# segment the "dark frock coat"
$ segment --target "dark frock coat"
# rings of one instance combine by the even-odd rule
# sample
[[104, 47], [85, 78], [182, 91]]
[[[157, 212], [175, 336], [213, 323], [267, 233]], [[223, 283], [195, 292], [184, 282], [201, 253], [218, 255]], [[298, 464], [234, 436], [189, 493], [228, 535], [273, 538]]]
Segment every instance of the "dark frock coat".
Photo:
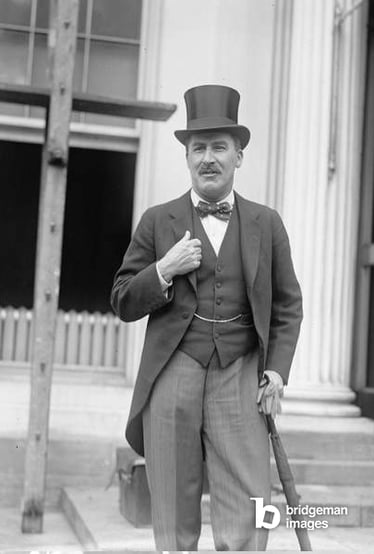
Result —
[[[175, 277], [167, 298], [161, 289], [155, 264], [177, 242], [184, 236], [186, 230], [192, 231], [192, 204], [189, 191], [182, 196], [167, 203], [149, 208], [143, 215], [126, 252], [122, 263], [115, 276], [111, 297], [113, 309], [123, 321], [134, 321], [149, 315], [143, 350], [126, 430], [126, 438], [137, 453], [144, 456], [142, 417], [142, 412], [157, 377], [177, 348], [191, 321], [197, 305], [195, 272]], [[287, 384], [302, 317], [302, 301], [300, 287], [293, 268], [288, 237], [279, 214], [274, 209], [246, 200], [235, 192], [235, 201], [238, 208], [242, 262], [248, 297], [253, 313], [254, 323], [259, 339], [259, 379], [265, 369], [278, 371]]]

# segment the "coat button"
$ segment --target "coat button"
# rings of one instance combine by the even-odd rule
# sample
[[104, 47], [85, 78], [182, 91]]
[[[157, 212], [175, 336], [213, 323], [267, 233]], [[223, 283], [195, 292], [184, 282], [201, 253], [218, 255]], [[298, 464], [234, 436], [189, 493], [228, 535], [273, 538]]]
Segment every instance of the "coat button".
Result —
[[221, 265], [217, 265], [216, 270], [217, 268], [217, 272], [221, 272], [222, 270], [222, 266]]
[[221, 298], [217, 298], [216, 300], [216, 304], [219, 305], [221, 304], [222, 300]]
[[182, 317], [184, 318], [182, 319], [187, 319], [189, 317], [189, 313], [187, 312], [183, 312]]
[[220, 336], [218, 332], [217, 331], [214, 335], [215, 340], [216, 339], [219, 339], [219, 335]]
[[216, 285], [217, 288], [219, 288], [223, 285], [222, 284], [221, 282], [217, 282]]

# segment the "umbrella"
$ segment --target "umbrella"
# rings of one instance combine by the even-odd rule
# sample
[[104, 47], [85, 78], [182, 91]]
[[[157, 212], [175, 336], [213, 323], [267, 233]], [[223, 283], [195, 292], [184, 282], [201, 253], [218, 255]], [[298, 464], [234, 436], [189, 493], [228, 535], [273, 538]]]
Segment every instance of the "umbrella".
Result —
[[[296, 490], [294, 480], [288, 460], [287, 455], [282, 444], [279, 434], [276, 428], [274, 420], [271, 415], [266, 415], [267, 423], [272, 443], [273, 450], [279, 476], [287, 502], [288, 506], [296, 507], [299, 506], [299, 501], [300, 497]], [[301, 551], [310, 551], [312, 550], [310, 541], [307, 530], [308, 529], [295, 526], [295, 530]], [[291, 513], [292, 520], [303, 521], [304, 519], [302, 515], [297, 513]]]

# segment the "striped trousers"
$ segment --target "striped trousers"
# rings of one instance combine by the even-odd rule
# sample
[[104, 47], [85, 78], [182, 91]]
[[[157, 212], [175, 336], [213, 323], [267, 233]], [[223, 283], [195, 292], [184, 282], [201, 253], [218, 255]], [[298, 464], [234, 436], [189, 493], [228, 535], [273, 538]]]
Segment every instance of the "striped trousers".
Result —
[[258, 388], [257, 362], [258, 356], [256, 351], [241, 357], [224, 369], [220, 367], [218, 357], [214, 354], [208, 368], [204, 368], [195, 360], [183, 352], [176, 351], [157, 380], [143, 415], [144, 440], [147, 475], [150, 486], [153, 528], [157, 550], [197, 550], [201, 527], [201, 501], [203, 478], [203, 460], [205, 459], [209, 484], [212, 531], [216, 550], [266, 550], [267, 530], [255, 528], [254, 502], [250, 497], [262, 497], [266, 505], [270, 500], [270, 459], [268, 434], [264, 417], [259, 413], [256, 399]]

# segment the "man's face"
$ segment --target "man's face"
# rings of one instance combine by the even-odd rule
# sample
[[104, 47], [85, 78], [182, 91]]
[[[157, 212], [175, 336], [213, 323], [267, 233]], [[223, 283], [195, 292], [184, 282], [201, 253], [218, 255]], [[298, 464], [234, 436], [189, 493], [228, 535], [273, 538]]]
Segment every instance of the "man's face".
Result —
[[198, 133], [191, 135], [188, 143], [186, 152], [187, 164], [191, 174], [193, 188], [204, 200], [218, 202], [227, 196], [233, 187], [235, 169], [241, 166], [243, 155], [242, 151], [230, 133], [220, 133], [210, 132], [208, 133]]

